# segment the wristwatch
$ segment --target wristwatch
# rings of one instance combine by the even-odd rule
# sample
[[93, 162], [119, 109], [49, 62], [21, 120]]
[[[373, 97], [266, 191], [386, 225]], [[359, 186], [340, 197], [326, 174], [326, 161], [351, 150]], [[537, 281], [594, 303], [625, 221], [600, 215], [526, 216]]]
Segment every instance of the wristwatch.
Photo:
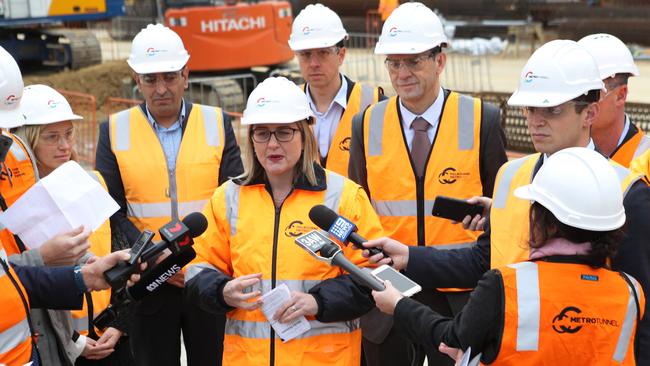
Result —
[[74, 280], [79, 294], [84, 294], [88, 290], [83, 278], [83, 274], [81, 272], [81, 266], [77, 265], [73, 268]]

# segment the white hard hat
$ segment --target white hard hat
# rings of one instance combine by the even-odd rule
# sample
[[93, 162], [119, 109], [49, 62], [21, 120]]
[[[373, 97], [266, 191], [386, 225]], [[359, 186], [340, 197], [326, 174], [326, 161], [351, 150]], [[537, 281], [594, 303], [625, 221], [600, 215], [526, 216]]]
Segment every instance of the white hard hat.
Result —
[[438, 46], [446, 46], [448, 41], [439, 18], [434, 12], [423, 4], [418, 2], [411, 2], [403, 4], [396, 8], [386, 20], [383, 26], [381, 34], [375, 48], [375, 54], [417, 54], [434, 48]]
[[310, 4], [300, 12], [293, 22], [292, 27], [292, 31], [288, 42], [291, 49], [295, 51], [328, 47], [333, 46], [343, 40], [348, 36], [346, 31], [339, 16], [329, 8], [321, 4]]
[[0, 128], [12, 128], [20, 126], [24, 123], [24, 119], [19, 110], [19, 106], [23, 93], [24, 86], [20, 70], [15, 60], [4, 48], [0, 47]]
[[248, 125], [270, 123], [291, 123], [313, 117], [306, 94], [294, 83], [283, 77], [270, 77], [265, 80], [256, 87], [249, 96], [241, 121], [242, 125]]
[[138, 74], [143, 74], [167, 72], [171, 72], [181, 70], [186, 64], [189, 59], [189, 55], [180, 37], [171, 29], [161, 24], [149, 24], [146, 28], [141, 30], [134, 38], [132, 42], [131, 52], [127, 62], [130, 67]]
[[625, 213], [623, 205], [623, 196], [619, 180], [613, 166], [600, 154], [587, 148], [571, 147], [557, 152], [549, 157], [544, 163], [536, 175], [531, 184], [517, 188], [514, 192], [516, 197], [537, 202], [546, 208], [561, 222], [569, 226], [581, 229], [595, 231], [610, 231], [621, 227], [625, 222]]
[[634, 62], [632, 54], [625, 44], [619, 39], [612, 35], [601, 33], [588, 35], [577, 42], [586, 49], [594, 58], [598, 66], [600, 74], [600, 78], [603, 80], [613, 76], [619, 73], [628, 73], [634, 76], [639, 76], [639, 71]]
[[25, 118], [24, 125], [44, 125], [58, 122], [83, 119], [83, 117], [74, 114], [68, 102], [64, 96], [49, 86], [38, 84], [25, 87], [21, 103], [20, 110]]
[[590, 91], [603, 89], [604, 85], [593, 57], [581, 46], [577, 42], [568, 40], [555, 40], [545, 44], [534, 52], [522, 70], [518, 87], [507, 102], [512, 106], [547, 107], [557, 106], [585, 94]]

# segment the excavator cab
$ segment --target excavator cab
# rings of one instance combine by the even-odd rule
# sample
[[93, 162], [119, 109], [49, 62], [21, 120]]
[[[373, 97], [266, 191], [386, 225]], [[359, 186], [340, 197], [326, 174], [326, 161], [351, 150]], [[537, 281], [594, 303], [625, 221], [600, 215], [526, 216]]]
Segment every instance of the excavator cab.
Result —
[[288, 45], [288, 40], [291, 32], [292, 16], [291, 7], [288, 1], [269, 1], [248, 3], [233, 1], [177, 0], [168, 0], [165, 15], [165, 23], [182, 38], [186, 48], [191, 55], [188, 65], [191, 71], [212, 72], [249, 69], [259, 66], [276, 66], [292, 60], [294, 55]]

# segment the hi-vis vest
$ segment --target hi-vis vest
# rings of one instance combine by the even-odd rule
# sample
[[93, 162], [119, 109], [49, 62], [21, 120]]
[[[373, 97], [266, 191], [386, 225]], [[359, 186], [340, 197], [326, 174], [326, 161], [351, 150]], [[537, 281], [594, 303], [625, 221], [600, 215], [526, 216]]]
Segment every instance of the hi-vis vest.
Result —
[[[503, 267], [509, 264], [528, 260], [529, 256], [528, 244], [529, 240], [529, 219], [530, 201], [517, 198], [513, 193], [516, 188], [532, 183], [534, 168], [540, 158], [541, 154], [537, 153], [507, 162], [501, 167], [497, 175], [490, 214], [491, 228], [491, 268]], [[631, 185], [641, 178], [641, 174], [635, 173], [613, 161], [608, 160], [614, 168], [620, 181], [622, 190], [625, 195]]]
[[[229, 181], [219, 187], [204, 211], [209, 223], [207, 231], [196, 241], [197, 259], [186, 268], [186, 283], [203, 270], [216, 270], [233, 277], [262, 272], [262, 281], [250, 291], [259, 290], [263, 294], [283, 284], [291, 291], [306, 292], [321, 281], [341, 275], [343, 271], [337, 267], [316, 260], [294, 242], [295, 238], [318, 227], [310, 221], [308, 213], [314, 205], [322, 204], [350, 219], [353, 212], [361, 213], [372, 210], [367, 202], [365, 207], [352, 197], [363, 193], [362, 188], [338, 174], [326, 171], [326, 190], [309, 190], [295, 188], [277, 212], [265, 186], [261, 184], [241, 186]], [[284, 343], [278, 338], [271, 339], [271, 326], [260, 310], [249, 311], [235, 309], [227, 313], [224, 342], [223, 366], [300, 365], [352, 366], [360, 363], [361, 332], [358, 319], [353, 321], [322, 323], [308, 316], [311, 329], [297, 338]], [[361, 257], [360, 252], [350, 245], [343, 248], [344, 256], [357, 265], [366, 265], [367, 261]], [[378, 220], [374, 219], [374, 231], [368, 231], [368, 221], [361, 216], [356, 223], [365, 231], [361, 234], [373, 237], [382, 233]], [[274, 361], [271, 360], [271, 343], [274, 348]]]
[[[17, 289], [11, 281], [10, 276], [15, 279], [20, 290], [24, 295], [25, 299], [28, 301], [27, 295], [15, 272], [8, 264], [9, 274], [5, 273], [4, 266], [0, 266], [0, 360], [0, 364], [12, 365], [23, 365], [30, 361], [32, 350], [32, 340], [27, 317], [24, 306]], [[8, 265], [7, 256], [5, 250], [0, 247], [0, 259]]]
[[[75, 310], [71, 311], [72, 319], [74, 328], [82, 335], [87, 336], [89, 332], [89, 320], [93, 319], [110, 305], [111, 290], [107, 289], [100, 291], [94, 291], [90, 293], [93, 311], [92, 319], [89, 319], [89, 310], [86, 296], [84, 296], [83, 307], [79, 310]], [[90, 246], [90, 252], [97, 257], [102, 257], [111, 253], [111, 236], [110, 221], [106, 220], [98, 229], [93, 232], [89, 238]], [[92, 170], [89, 174], [107, 190], [105, 182], [100, 173]], [[95, 329], [96, 334], [101, 335], [102, 333], [99, 329]]]
[[[0, 178], [0, 191], [8, 207], [9, 207], [36, 182], [38, 175], [36, 171], [35, 159], [31, 151], [26, 146], [24, 142], [17, 136], [3, 131], [2, 133], [11, 137], [13, 141], [2, 168], [2, 175]], [[0, 233], [0, 238], [8, 255], [19, 254], [20, 250], [13, 235], [9, 230], [2, 227]]]
[[225, 142], [223, 129], [222, 110], [218, 108], [194, 104], [188, 117], [177, 158], [175, 170], [169, 170], [163, 149], [149, 121], [139, 106], [134, 107], [111, 116], [109, 130], [112, 150], [116, 157], [122, 179], [127, 205], [127, 216], [140, 231], [147, 229], [155, 232], [158, 238], [158, 229], [173, 218], [180, 219], [192, 212], [201, 211], [218, 185], [219, 169]]
[[[645, 301], [641, 288], [635, 279], [625, 274], [603, 269], [595, 269], [587, 265], [544, 262], [522, 262], [499, 268], [502, 274], [505, 298], [503, 335], [498, 355], [492, 365], [590, 365], [635, 365], [633, 338], [639, 316], [634, 291], [638, 299], [641, 313], [643, 312]], [[627, 276], [633, 285], [633, 290], [622, 276]]]
[[626, 141], [620, 146], [616, 150], [610, 158], [625, 167], [630, 167], [630, 163], [637, 158], [650, 149], [650, 137], [646, 136], [642, 129], [637, 127], [637, 132], [630, 139]]
[[[352, 119], [358, 113], [364, 110], [372, 104], [377, 102], [379, 97], [379, 89], [365, 84], [355, 83], [348, 99], [346, 107], [340, 119], [339, 124], [331, 142], [330, 145], [326, 162], [326, 169], [333, 171], [346, 177], [348, 176], [348, 170], [350, 143], [351, 139]], [[302, 86], [304, 91], [306, 86]]]
[[[462, 199], [482, 195], [482, 186], [479, 168], [481, 113], [481, 100], [451, 92], [445, 102], [442, 115], [426, 167], [424, 181], [417, 181], [409, 151], [405, 142], [398, 111], [398, 102], [396, 97], [375, 104], [366, 111], [364, 118], [365, 151], [368, 186], [373, 206], [380, 217], [386, 235], [403, 243], [434, 246], [440, 249], [449, 249], [469, 246], [476, 241], [478, 233], [464, 230], [461, 225], [453, 225], [450, 220], [431, 216], [435, 196], [443, 195]], [[418, 239], [418, 229], [424, 230], [424, 241]]]

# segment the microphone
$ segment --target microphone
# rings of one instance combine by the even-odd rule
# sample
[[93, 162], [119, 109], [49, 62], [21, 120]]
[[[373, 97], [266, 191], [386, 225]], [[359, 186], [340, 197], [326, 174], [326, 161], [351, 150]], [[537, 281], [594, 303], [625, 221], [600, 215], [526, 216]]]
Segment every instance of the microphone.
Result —
[[207, 229], [207, 220], [204, 215], [198, 212], [194, 212], [187, 215], [182, 222], [174, 220], [162, 227], [159, 232], [163, 240], [151, 245], [153, 232], [146, 230], [142, 233], [133, 245], [130, 252], [131, 257], [128, 261], [120, 262], [114, 267], [103, 273], [105, 278], [112, 288], [120, 288], [124, 286], [129, 276], [137, 270], [139, 266], [137, 263], [138, 259], [149, 262], [148, 266], [152, 266], [162, 251], [169, 248], [174, 254], [193, 244], [192, 238], [199, 236]]
[[93, 320], [93, 324], [100, 329], [105, 329], [112, 321], [118, 317], [118, 311], [124, 306], [133, 301], [138, 301], [151, 293], [156, 291], [170, 278], [177, 273], [181, 271], [183, 267], [196, 257], [196, 253], [192, 247], [188, 247], [177, 253], [173, 253], [155, 267], [145, 272], [137, 283], [131, 287], [123, 288], [116, 292], [114, 304], [105, 309]]
[[170, 278], [181, 271], [183, 267], [196, 257], [196, 253], [192, 247], [188, 247], [169, 256], [156, 266], [150, 270], [146, 272], [136, 284], [123, 290], [127, 298], [131, 301], [138, 301], [151, 293], [155, 292], [163, 284]]
[[371, 274], [358, 267], [347, 259], [344, 255], [340, 247], [329, 239], [326, 235], [316, 230], [313, 230], [295, 239], [297, 244], [318, 260], [323, 261], [331, 265], [335, 265], [341, 268], [350, 274], [353, 278], [370, 288], [377, 291], [381, 291], [385, 289], [385, 285]]
[[309, 213], [309, 217], [317, 226], [326, 231], [335, 238], [342, 242], [347, 244], [349, 242], [359, 249], [368, 249], [371, 255], [383, 253], [379, 248], [365, 248], [361, 243], [368, 241], [357, 233], [357, 227], [353, 223], [324, 205], [317, 205], [312, 207]]

